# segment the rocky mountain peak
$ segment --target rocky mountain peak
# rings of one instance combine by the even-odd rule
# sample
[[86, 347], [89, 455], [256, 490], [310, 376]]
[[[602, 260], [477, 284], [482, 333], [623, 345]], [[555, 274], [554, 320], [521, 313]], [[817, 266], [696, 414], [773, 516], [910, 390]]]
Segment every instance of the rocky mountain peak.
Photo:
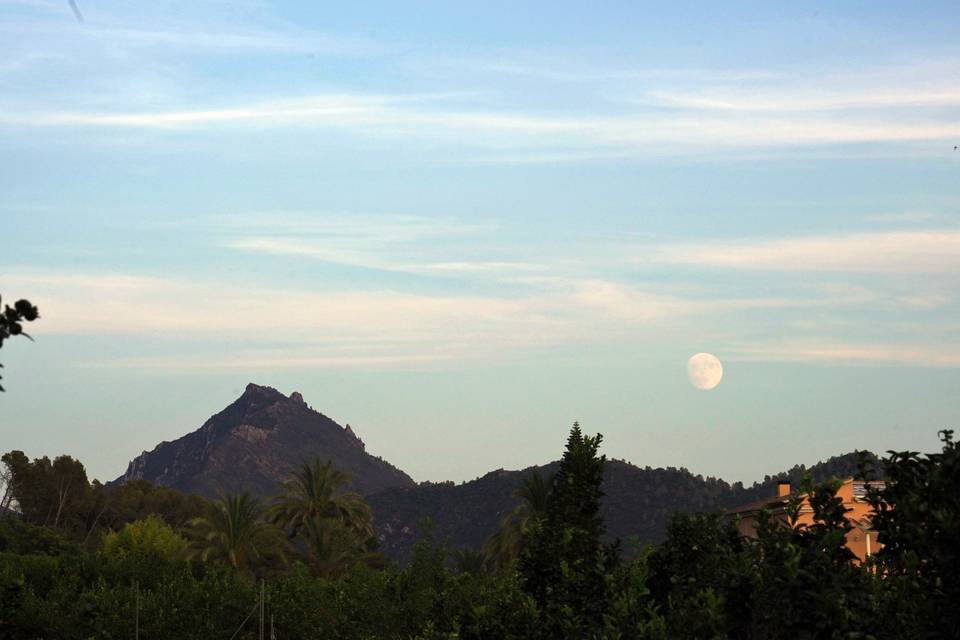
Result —
[[244, 393], [240, 399], [247, 398], [251, 399], [256, 398], [270, 398], [277, 399], [286, 397], [275, 388], [250, 382], [246, 385]]
[[276, 389], [268, 386], [263, 386], [252, 383], [249, 383], [240, 397], [226, 409], [228, 410], [232, 409], [246, 413], [257, 411], [276, 403], [288, 400], [286, 396]]
[[349, 427], [342, 427], [333, 420], [309, 407], [299, 392], [292, 392], [289, 397], [272, 387], [249, 383], [239, 398], [209, 419], [197, 430], [171, 442], [164, 442], [133, 460], [119, 482], [139, 478], [211, 497], [222, 491], [233, 493], [247, 491], [261, 495], [269, 495], [276, 491], [278, 484], [300, 465], [315, 458], [332, 461], [335, 467], [350, 474], [354, 490], [365, 493], [396, 487], [410, 486], [414, 483], [406, 474], [379, 458], [366, 453], [364, 445]]
[[365, 445], [363, 441], [356, 435], [349, 423], [345, 426], [345, 433], [349, 436], [355, 441], [356, 445], [365, 450]]

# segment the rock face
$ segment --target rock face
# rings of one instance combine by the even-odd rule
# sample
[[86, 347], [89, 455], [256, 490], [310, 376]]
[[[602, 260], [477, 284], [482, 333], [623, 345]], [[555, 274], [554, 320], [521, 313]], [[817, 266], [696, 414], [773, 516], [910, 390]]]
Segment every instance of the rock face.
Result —
[[353, 489], [365, 495], [389, 489], [414, 486], [411, 478], [385, 461], [366, 453], [363, 444], [349, 427], [345, 428], [308, 406], [299, 392], [293, 392], [289, 398], [275, 389], [251, 383], [236, 401], [206, 421], [199, 429], [172, 442], [164, 442], [130, 462], [126, 472], [117, 482], [140, 479], [213, 498], [219, 491], [234, 493], [246, 491], [263, 496], [275, 493], [279, 483], [301, 464], [316, 458], [333, 461], [333, 466], [350, 474]]

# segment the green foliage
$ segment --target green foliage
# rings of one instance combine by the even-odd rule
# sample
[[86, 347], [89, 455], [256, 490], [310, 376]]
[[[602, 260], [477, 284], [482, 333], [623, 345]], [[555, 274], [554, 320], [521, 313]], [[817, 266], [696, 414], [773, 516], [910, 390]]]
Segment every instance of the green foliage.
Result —
[[79, 547], [71, 541], [60, 531], [24, 522], [21, 518], [13, 515], [0, 515], [0, 552], [25, 555], [45, 555], [54, 556], [69, 555], [79, 553]]
[[56, 529], [67, 539], [94, 549], [105, 533], [122, 529], [125, 524], [156, 515], [176, 529], [182, 529], [192, 520], [206, 513], [207, 501], [197, 496], [187, 496], [172, 488], [153, 485], [143, 480], [136, 480], [115, 486], [105, 486], [97, 481], [88, 482], [84, 466], [69, 456], [59, 456], [52, 461], [46, 457], [31, 460], [21, 451], [14, 450], [3, 455], [0, 476], [4, 489], [0, 504], [0, 513], [16, 511], [27, 524]]
[[173, 488], [154, 485], [145, 480], [140, 479], [128, 481], [117, 486], [105, 487], [95, 482], [96, 501], [94, 517], [99, 516], [98, 525], [113, 530], [117, 530], [127, 523], [144, 519], [151, 515], [158, 515], [173, 528], [180, 529], [188, 525], [190, 521], [205, 514], [208, 507], [207, 501], [197, 495], [185, 495]]
[[210, 505], [206, 516], [196, 518], [191, 523], [191, 543], [188, 555], [199, 560], [222, 562], [242, 573], [260, 572], [286, 563], [289, 546], [281, 531], [263, 518], [265, 511], [260, 500], [245, 493], [240, 495], [222, 495], [218, 501]]
[[156, 556], [168, 560], [173, 560], [179, 557], [186, 551], [187, 541], [179, 535], [157, 515], [151, 515], [144, 519], [125, 524], [119, 532], [108, 532], [104, 535], [102, 543], [102, 551], [105, 555], [120, 558], [131, 556]]
[[[525, 499], [517, 500], [516, 493], [536, 469], [545, 478], [550, 478], [559, 466], [559, 461], [524, 472], [498, 470], [466, 483], [422, 483], [414, 488], [397, 488], [366, 497], [377, 518], [391, 522], [391, 531], [383, 531], [382, 548], [392, 557], [405, 559], [409, 556], [411, 537], [405, 532], [414, 531], [423, 517], [431, 517], [435, 522], [438, 534], [449, 540], [452, 547], [485, 547], [503, 571], [519, 551], [517, 529], [504, 528], [504, 516], [510, 517], [514, 510], [523, 515]], [[663, 541], [673, 514], [677, 512], [694, 513], [728, 509], [776, 494], [777, 477], [746, 487], [739, 483], [729, 484], [719, 479], [692, 474], [687, 469], [638, 467], [624, 461], [609, 458], [605, 466], [601, 512], [606, 524], [607, 541], [637, 537], [643, 544], [657, 544]], [[798, 465], [786, 473], [797, 487], [808, 470], [816, 481], [837, 477], [851, 477], [857, 470], [858, 454], [847, 454], [807, 468]], [[506, 533], [502, 547], [498, 545], [500, 533]], [[521, 523], [511, 519], [514, 526]]]
[[314, 575], [330, 576], [339, 574], [355, 563], [365, 563], [371, 566], [383, 565], [383, 559], [375, 551], [377, 544], [373, 529], [371, 509], [359, 494], [342, 490], [349, 482], [349, 476], [333, 468], [330, 461], [323, 463], [316, 460], [311, 464], [305, 464], [288, 480], [282, 483], [282, 492], [276, 499], [269, 513], [270, 520], [285, 530], [289, 538], [300, 543], [304, 560]]
[[212, 565], [195, 567], [179, 562], [168, 562], [158, 558], [147, 566], [138, 558], [118, 558], [89, 554], [59, 557], [0, 555], [0, 639], [55, 638], [66, 640], [85, 640], [91, 638], [133, 638], [137, 588], [140, 593], [140, 633], [143, 638], [175, 638], [194, 639], [223, 637], [237, 627], [255, 600], [255, 586], [248, 580]]
[[522, 480], [513, 495], [521, 500], [520, 504], [501, 521], [499, 530], [490, 537], [484, 545], [484, 553], [492, 564], [500, 570], [506, 569], [518, 558], [523, 546], [530, 522], [545, 515], [550, 491], [550, 483], [537, 469]]
[[[530, 518], [519, 560], [492, 572], [478, 550], [459, 550], [452, 559], [427, 522], [406, 566], [373, 567], [353, 561], [335, 572], [319, 572], [309, 564], [310, 554], [287, 568], [271, 559], [266, 538], [284, 545], [286, 537], [264, 519], [264, 507], [247, 496], [223, 497], [197, 525], [196, 560], [186, 561], [174, 551], [180, 538], [165, 516], [147, 516], [105, 537], [102, 552], [94, 553], [68, 539], [66, 531], [32, 524], [14, 516], [0, 517], [0, 640], [28, 638], [131, 638], [136, 604], [140, 602], [141, 637], [228, 638], [257, 604], [260, 576], [266, 576], [266, 608], [280, 637], [350, 640], [481, 640], [534, 638], [628, 640], [727, 638], [753, 640], [841, 638], [848, 639], [957, 638], [957, 559], [952, 545], [958, 538], [958, 448], [947, 431], [942, 454], [893, 453], [880, 463], [888, 485], [870, 492], [882, 548], [866, 566], [853, 562], [843, 540], [850, 527], [834, 483], [805, 482], [790, 503], [791, 522], [761, 517], [756, 539], [741, 539], [734, 523], [720, 514], [675, 515], [663, 544], [635, 549], [629, 561], [616, 561], [612, 550], [599, 542], [604, 528], [597, 511], [604, 458], [598, 454], [600, 437], [586, 437], [575, 427], [543, 508]], [[347, 531], [355, 531], [339, 509], [321, 501], [326, 516], [300, 518], [296, 540], [304, 546], [312, 521], [331, 519]], [[150, 487], [140, 487], [128, 504], [147, 504]], [[798, 524], [800, 507], [812, 509], [812, 523]], [[254, 620], [236, 638], [255, 638]], [[335, 491], [323, 494], [334, 501], [343, 494]]]
[[[30, 336], [23, 331], [22, 323], [36, 321], [39, 317], [39, 313], [37, 307], [31, 304], [28, 300], [20, 299], [15, 302], [13, 308], [6, 304], [2, 313], [0, 313], [0, 347], [2, 347], [5, 340], [18, 335], [22, 335], [32, 340]], [[0, 392], [4, 391], [3, 385], [0, 385]]]
[[[940, 453], [922, 455], [916, 452], [891, 452], [881, 466], [887, 481], [884, 489], [871, 489], [867, 495], [875, 512], [873, 525], [883, 546], [874, 557], [875, 571], [889, 578], [881, 581], [887, 596], [882, 614], [889, 628], [905, 627], [910, 637], [960, 637], [960, 555], [957, 545], [960, 540], [960, 445], [953, 438], [953, 430], [944, 430], [939, 433], [943, 447]], [[868, 463], [864, 470], [866, 476], [876, 472]]]
[[490, 563], [488, 557], [482, 550], [466, 548], [456, 550], [453, 554], [453, 566], [456, 573], [463, 573], [478, 574], [487, 571]]
[[94, 500], [93, 490], [88, 480], [84, 466], [70, 456], [60, 455], [52, 461], [46, 456], [30, 461], [23, 452], [14, 450], [0, 457], [6, 468], [9, 499], [12, 505], [14, 500], [24, 520], [31, 524], [47, 526], [64, 531], [72, 535], [82, 536], [87, 531], [87, 515]]
[[574, 423], [558, 470], [552, 480], [543, 515], [532, 520], [519, 562], [519, 569], [524, 590], [532, 596], [541, 614], [540, 636], [545, 637], [590, 637], [601, 625], [610, 608], [610, 597], [607, 575], [617, 562], [615, 552], [603, 545], [604, 524], [600, 514], [601, 487], [605, 457], [597, 454], [603, 436], [584, 436], [578, 424]]
[[[830, 481], [815, 486], [808, 477], [799, 489], [808, 495], [814, 522], [810, 525], [783, 526], [774, 519], [761, 519], [757, 542], [754, 549], [756, 586], [753, 595], [754, 633], [766, 638], [776, 633], [786, 637], [849, 637], [869, 627], [873, 603], [870, 598], [873, 576], [852, 562], [854, 556], [845, 545], [845, 538], [851, 527], [840, 499], [835, 495], [840, 482]], [[798, 494], [794, 494], [790, 507], [791, 521], [795, 522], [799, 505]]]
[[630, 561], [622, 563], [610, 577], [610, 587], [613, 594], [610, 611], [605, 620], [604, 629], [604, 637], [625, 640], [637, 639], [666, 640], [669, 636], [667, 630], [667, 622], [660, 613], [660, 606], [653, 597], [649, 585], [651, 578], [649, 560], [652, 548], [648, 546], [635, 553]]
[[751, 568], [746, 542], [742, 539], [733, 523], [719, 514], [676, 514], [671, 524], [666, 541], [650, 553], [648, 562], [650, 573], [649, 585], [657, 607], [665, 612], [665, 624], [672, 638], [691, 638], [737, 637], [740, 625], [749, 618], [749, 595], [751, 591]]

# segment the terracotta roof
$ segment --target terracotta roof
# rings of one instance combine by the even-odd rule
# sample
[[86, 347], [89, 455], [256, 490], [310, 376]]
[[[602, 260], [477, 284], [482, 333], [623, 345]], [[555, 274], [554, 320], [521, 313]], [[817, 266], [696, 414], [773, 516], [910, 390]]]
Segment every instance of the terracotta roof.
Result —
[[749, 512], [758, 512], [764, 509], [772, 510], [773, 511], [785, 508], [788, 501], [789, 496], [772, 496], [753, 501], [729, 510], [725, 514], [731, 515]]

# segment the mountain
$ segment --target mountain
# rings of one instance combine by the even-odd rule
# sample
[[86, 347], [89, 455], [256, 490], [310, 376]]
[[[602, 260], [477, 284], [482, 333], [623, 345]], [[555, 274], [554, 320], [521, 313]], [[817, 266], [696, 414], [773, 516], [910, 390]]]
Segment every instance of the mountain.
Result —
[[[172, 442], [165, 442], [135, 458], [117, 482], [139, 479], [212, 498], [220, 490], [231, 493], [246, 491], [265, 497], [276, 493], [278, 483], [302, 463], [317, 457], [352, 475], [353, 489], [365, 495], [374, 513], [374, 525], [386, 556], [401, 561], [407, 559], [425, 518], [433, 520], [436, 536], [454, 548], [479, 547], [499, 526], [501, 519], [513, 510], [518, 501], [512, 494], [524, 477], [536, 470], [551, 476], [558, 463], [516, 471], [497, 470], [469, 482], [414, 483], [404, 472], [365, 451], [365, 446], [348, 425], [344, 427], [308, 406], [297, 391], [287, 397], [274, 388], [250, 384], [236, 401], [206, 421], [199, 429]], [[726, 509], [776, 494], [776, 480], [787, 476], [795, 486], [807, 471], [817, 480], [833, 476], [853, 476], [860, 454], [853, 452], [807, 468], [801, 465], [749, 486], [696, 475], [683, 468], [640, 468], [620, 459], [607, 461], [602, 508], [610, 537], [650, 544], [662, 539], [673, 513]]]
[[[775, 496], [778, 479], [787, 478], [797, 487], [806, 471], [817, 481], [835, 476], [844, 477], [855, 474], [860, 452], [853, 452], [807, 468], [801, 465], [748, 487], [694, 474], [683, 468], [641, 468], [620, 460], [609, 460], [605, 471], [602, 509], [610, 539], [620, 539], [625, 544], [634, 537], [641, 543], [655, 543], [663, 539], [672, 514], [676, 512], [701, 512], [727, 509], [767, 496]], [[501, 519], [513, 510], [518, 501], [512, 493], [522, 479], [536, 470], [547, 477], [556, 471], [558, 462], [518, 471], [496, 470], [475, 480], [459, 484], [427, 482], [412, 486], [394, 488], [367, 496], [375, 517], [375, 525], [382, 549], [389, 558], [403, 561], [408, 557], [425, 518], [432, 520], [437, 539], [445, 540], [454, 548], [478, 548], [499, 526]]]
[[415, 485], [410, 477], [387, 462], [366, 452], [365, 446], [348, 425], [343, 427], [307, 405], [300, 393], [294, 392], [288, 397], [275, 389], [250, 383], [237, 400], [205, 422], [199, 429], [172, 442], [164, 442], [130, 462], [126, 472], [116, 482], [139, 479], [212, 498], [219, 490], [231, 493], [246, 491], [262, 496], [275, 493], [279, 482], [302, 463], [318, 457], [322, 460], [332, 460], [335, 467], [351, 474], [353, 489], [363, 494]]

